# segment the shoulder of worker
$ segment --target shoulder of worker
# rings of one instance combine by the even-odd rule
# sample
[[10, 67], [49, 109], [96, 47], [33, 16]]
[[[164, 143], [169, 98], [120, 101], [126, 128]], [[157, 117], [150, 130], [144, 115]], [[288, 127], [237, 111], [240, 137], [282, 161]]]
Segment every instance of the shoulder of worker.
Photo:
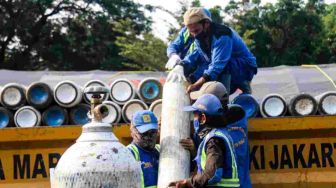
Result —
[[225, 128], [217, 128], [215, 129], [214, 129], [206, 135], [205, 140], [206, 138], [206, 143], [207, 143], [211, 140], [230, 141], [230, 137]]
[[233, 32], [231, 28], [225, 25], [214, 23], [212, 23], [211, 26], [212, 33], [215, 37], [216, 38], [218, 39], [222, 37], [227, 37], [232, 38], [233, 34]]

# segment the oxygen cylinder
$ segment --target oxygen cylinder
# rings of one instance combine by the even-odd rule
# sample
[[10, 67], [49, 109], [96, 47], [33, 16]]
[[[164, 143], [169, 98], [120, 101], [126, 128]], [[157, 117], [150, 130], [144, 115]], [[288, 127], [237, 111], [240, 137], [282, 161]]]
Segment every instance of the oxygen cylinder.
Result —
[[336, 115], [336, 92], [332, 91], [328, 91], [328, 92], [323, 93], [315, 97], [316, 101], [317, 99], [318, 106], [318, 110], [320, 114], [332, 115]]
[[119, 123], [121, 118], [121, 108], [115, 103], [111, 101], [104, 101], [103, 104], [108, 108], [108, 112], [109, 112], [107, 116], [104, 118], [103, 118], [102, 122], [105, 123], [113, 124], [115, 123]]
[[248, 94], [241, 94], [239, 95], [233, 99], [232, 104], [236, 104], [241, 106], [245, 111], [246, 114], [248, 118], [255, 117], [258, 115], [259, 111], [259, 105], [255, 98], [252, 95]]
[[46, 109], [42, 114], [42, 119], [43, 125], [52, 126], [54, 127], [58, 126], [65, 125], [68, 123], [69, 116], [68, 118], [68, 113], [66, 109], [59, 106], [54, 105]]
[[130, 123], [132, 118], [132, 115], [136, 112], [140, 110], [147, 110], [148, 108], [148, 106], [142, 101], [138, 99], [134, 99], [129, 101], [123, 106], [122, 111], [122, 116], [123, 120], [127, 123]]
[[88, 116], [88, 114], [90, 110], [90, 105], [83, 103], [81, 103], [70, 109], [70, 116], [69, 114], [70, 119], [70, 123], [74, 125], [83, 125], [90, 122], [90, 120]]
[[303, 93], [303, 94], [296, 95], [296, 96], [291, 99], [288, 105], [288, 109], [291, 115], [296, 116], [301, 116], [312, 115], [316, 114], [318, 107], [316, 106], [318, 106], [316, 101], [315, 98], [308, 94]]
[[112, 126], [107, 123], [103, 123], [102, 119], [109, 113], [105, 105], [98, 100], [101, 94], [107, 93], [108, 89], [104, 92], [100, 89], [95, 90], [90, 87], [84, 91], [85, 93], [94, 94], [91, 113], [92, 121], [82, 127], [82, 133], [75, 143], [69, 148], [65, 152], [60, 159], [55, 169], [50, 169], [51, 174], [50, 176], [51, 188], [141, 188], [141, 180], [142, 172], [140, 162], [136, 161], [131, 153], [126, 147], [122, 145], [112, 132]]
[[[93, 86], [100, 86], [105, 87], [107, 88], [108, 86], [103, 82], [99, 80], [91, 80], [85, 84], [83, 88], [85, 89], [86, 88]], [[88, 104], [90, 104], [91, 94], [83, 94], [84, 101]], [[104, 94], [102, 94], [102, 97], [101, 95], [103, 101], [109, 100], [108, 99], [109, 96], [108, 93]]]
[[141, 100], [148, 104], [152, 103], [152, 102], [161, 98], [162, 98], [162, 86], [158, 79], [152, 78], [146, 78], [141, 81], [138, 87], [138, 94]]
[[14, 118], [14, 122], [17, 127], [31, 127], [40, 126], [41, 122], [41, 116], [40, 112], [33, 107], [31, 106], [23, 106], [15, 112]]
[[162, 118], [161, 117], [162, 107], [162, 99], [159, 99], [155, 101], [150, 105], [149, 110], [153, 112], [158, 119]]
[[261, 103], [260, 106], [260, 111], [262, 116], [265, 117], [278, 117], [283, 116], [285, 115], [287, 111], [287, 107], [285, 99], [280, 95], [278, 94], [269, 94], [263, 98]]
[[28, 104], [32, 106], [37, 109], [44, 109], [50, 105], [53, 100], [53, 96], [52, 91], [49, 86], [45, 83], [41, 82], [34, 82], [28, 86], [28, 88], [26, 92], [26, 97]]
[[0, 108], [0, 130], [1, 128], [10, 127], [14, 125], [13, 120], [13, 113], [5, 108], [1, 107]]
[[190, 173], [190, 153], [181, 146], [180, 139], [190, 137], [190, 114], [183, 111], [184, 106], [190, 105], [190, 101], [189, 96], [186, 91], [187, 83], [186, 79], [184, 75], [183, 67], [178, 65], [170, 72], [163, 87], [162, 110], [160, 136], [160, 157], [159, 166], [158, 187], [163, 188], [167, 188], [170, 182], [188, 178]]
[[75, 83], [71, 81], [62, 81], [55, 86], [54, 91], [54, 98], [57, 104], [63, 107], [68, 108], [69, 108], [73, 107], [81, 102], [82, 98], [82, 90], [80, 86]]
[[126, 102], [135, 98], [136, 96], [136, 91], [135, 91], [133, 83], [126, 79], [117, 79], [111, 84], [110, 91], [110, 97], [112, 100], [114, 102], [120, 105], [122, 105], [126, 103]]
[[9, 83], [2, 87], [0, 95], [0, 101], [2, 105], [6, 108], [14, 110], [16, 110], [21, 107], [26, 103], [25, 93], [25, 89], [22, 85], [14, 83]]

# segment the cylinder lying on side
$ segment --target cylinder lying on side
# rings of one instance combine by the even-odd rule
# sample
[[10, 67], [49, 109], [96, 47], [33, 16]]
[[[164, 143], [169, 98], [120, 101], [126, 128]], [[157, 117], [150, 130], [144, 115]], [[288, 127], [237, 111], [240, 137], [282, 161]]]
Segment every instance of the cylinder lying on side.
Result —
[[136, 99], [134, 99], [129, 101], [123, 106], [122, 111], [122, 116], [123, 120], [127, 123], [130, 123], [133, 115], [136, 112], [140, 110], [147, 110], [148, 108], [148, 107], [143, 101]]
[[291, 115], [296, 116], [300, 116], [315, 115], [317, 111], [318, 106], [316, 101], [315, 98], [308, 94], [298, 94], [289, 101], [288, 105], [288, 109]]
[[66, 109], [59, 106], [54, 105], [46, 109], [42, 114], [42, 119], [43, 125], [52, 126], [54, 127], [58, 126], [65, 125], [68, 123], [69, 116], [68, 118], [68, 113]]
[[152, 103], [152, 102], [161, 98], [162, 96], [162, 84], [155, 78], [147, 78], [143, 80], [142, 80], [139, 85], [138, 88], [138, 94], [141, 100], [148, 104]]
[[32, 106], [37, 109], [44, 109], [48, 107], [51, 103], [53, 100], [53, 95], [52, 91], [49, 86], [45, 83], [41, 82], [34, 82], [28, 86], [28, 88], [26, 92], [26, 97], [28, 104]]
[[78, 85], [75, 83], [71, 81], [64, 81], [57, 84], [54, 89], [54, 98], [57, 104], [61, 105], [60, 106], [68, 108], [73, 107], [81, 102], [82, 98], [82, 88]]
[[318, 110], [320, 114], [331, 115], [336, 115], [336, 92], [332, 91], [331, 91], [320, 94], [314, 98], [317, 100], [318, 106]]
[[110, 124], [119, 123], [121, 118], [121, 110], [120, 106], [115, 103], [111, 101], [104, 101], [103, 104], [105, 104], [107, 106], [108, 110], [108, 115], [104, 118], [102, 120], [103, 123], [108, 123]]
[[287, 107], [285, 99], [280, 95], [278, 94], [270, 94], [266, 96], [265, 96], [262, 101], [260, 105], [260, 111], [262, 116], [265, 117], [280, 117], [285, 115], [287, 111]]
[[190, 100], [186, 91], [187, 83], [186, 79], [184, 75], [182, 66], [176, 66], [169, 74], [163, 87], [162, 110], [161, 122], [160, 137], [160, 159], [159, 166], [158, 187], [163, 188], [167, 188], [170, 182], [188, 178], [190, 171], [190, 153], [179, 144], [180, 139], [190, 137], [190, 114], [183, 111], [184, 106], [190, 105]]
[[22, 107], [15, 112], [14, 118], [14, 122], [17, 127], [31, 127], [40, 126], [41, 122], [41, 116], [40, 112], [33, 107], [31, 106], [25, 106], [23, 107]]
[[122, 105], [126, 103], [126, 102], [135, 98], [136, 96], [136, 91], [135, 91], [133, 83], [126, 79], [117, 79], [111, 84], [110, 91], [110, 97], [112, 101], [120, 105]]
[[[83, 90], [86, 88], [93, 86], [101, 86], [107, 88], [108, 88], [107, 84], [106, 84], [103, 82], [99, 80], [91, 80], [85, 84], [83, 88]], [[83, 97], [85, 102], [88, 104], [90, 104], [90, 101], [92, 94], [87, 94], [83, 93]], [[109, 95], [107, 93], [105, 94], [101, 94], [102, 100], [104, 101], [108, 100]]]
[[2, 105], [6, 108], [14, 110], [16, 110], [21, 107], [25, 105], [26, 101], [25, 94], [25, 89], [22, 85], [14, 83], [9, 83], [2, 87], [0, 95], [0, 101]]
[[1, 107], [0, 108], [0, 129], [3, 128], [8, 127], [12, 127], [14, 125], [13, 120], [13, 113], [5, 108]]
[[258, 115], [259, 111], [259, 105], [255, 98], [252, 95], [248, 94], [241, 94], [239, 95], [233, 99], [232, 104], [236, 104], [241, 106], [245, 111], [246, 114], [248, 118], [255, 117]]
[[90, 122], [89, 114], [88, 114], [90, 110], [90, 105], [83, 103], [81, 103], [70, 109], [69, 115], [70, 123], [74, 125], [83, 125]]
[[159, 120], [161, 119], [162, 107], [162, 99], [159, 99], [155, 101], [150, 105], [149, 110], [153, 112], [158, 119]]

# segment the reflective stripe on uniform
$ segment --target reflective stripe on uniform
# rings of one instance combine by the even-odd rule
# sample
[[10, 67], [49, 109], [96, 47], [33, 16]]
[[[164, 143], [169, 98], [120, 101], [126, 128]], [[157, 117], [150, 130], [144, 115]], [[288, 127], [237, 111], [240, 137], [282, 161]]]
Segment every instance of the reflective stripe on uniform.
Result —
[[[126, 147], [132, 150], [135, 156], [134, 156], [136, 161], [140, 161], [140, 157], [138, 148], [133, 144], [130, 144]], [[157, 186], [149, 186], [145, 187], [144, 176], [142, 170], [141, 171], [141, 188], [157, 188]], [[156, 143], [155, 148], [159, 153], [160, 151], [160, 146], [161, 145], [157, 144]]]
[[184, 44], [186, 44], [189, 37], [189, 33], [188, 28], [183, 34], [183, 40]]
[[[238, 177], [237, 166], [234, 153], [232, 147], [233, 149], [233, 145], [232, 144], [227, 137], [227, 136], [220, 132], [217, 132], [217, 130], [214, 134], [224, 139], [228, 144], [232, 158], [232, 178], [221, 178], [220, 182], [217, 183], [209, 186], [218, 187], [240, 187], [239, 179]], [[205, 168], [206, 161], [207, 157], [205, 150], [206, 141], [209, 139], [210, 133], [206, 136], [205, 141], [202, 149], [201, 158], [201, 167], [203, 171]]]

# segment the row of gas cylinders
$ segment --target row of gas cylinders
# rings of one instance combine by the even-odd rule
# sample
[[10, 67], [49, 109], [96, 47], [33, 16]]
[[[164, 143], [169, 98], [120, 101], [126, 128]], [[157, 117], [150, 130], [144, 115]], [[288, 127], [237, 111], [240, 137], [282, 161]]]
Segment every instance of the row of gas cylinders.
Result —
[[[84, 89], [91, 86], [103, 86], [109, 89], [109, 94], [102, 95], [103, 103], [107, 105], [109, 109], [109, 115], [103, 119], [103, 122], [112, 124], [119, 123], [129, 123], [132, 115], [138, 110], [148, 109], [154, 112], [157, 117], [161, 117], [161, 109], [162, 85], [160, 81], [154, 78], [145, 78], [137, 86], [132, 81], [125, 79], [117, 79], [109, 86], [104, 82], [97, 80], [92, 80], [88, 82], [82, 87], [71, 81], [62, 81], [52, 88], [47, 84], [42, 82], [36, 82], [31, 84], [27, 87], [17, 84], [12, 83], [2, 86], [0, 93], [0, 101], [2, 105], [0, 108], [0, 128], [13, 126], [22, 127], [32, 127], [41, 125], [52, 126], [57, 126], [70, 124], [75, 125], [82, 125], [91, 121], [87, 115], [90, 109], [90, 94], [83, 94]], [[293, 116], [302, 116], [319, 114], [336, 115], [336, 92], [326, 92], [314, 97], [308, 94], [300, 94], [287, 100], [279, 94], [270, 94], [264, 97], [259, 104], [253, 96], [248, 94], [241, 94], [232, 99], [231, 103], [241, 105], [246, 112], [248, 117], [278, 117], [290, 115]]]
[[336, 115], [336, 92], [332, 91], [328, 91], [330, 92], [325, 92], [315, 97], [309, 94], [305, 93], [299, 94], [286, 100], [284, 97], [278, 94], [270, 94], [266, 96], [258, 103], [256, 99], [254, 99], [252, 95], [244, 94], [239, 95], [233, 99], [232, 103], [241, 105], [246, 112], [248, 117], [271, 117], [294, 116], [301, 116], [318, 115], [316, 114], [325, 115]]
[[76, 125], [82, 125], [91, 121], [87, 115], [90, 109], [90, 101], [91, 95], [82, 93], [84, 89], [91, 86], [103, 86], [109, 89], [109, 93], [101, 96], [104, 104], [108, 106], [110, 114], [102, 120], [105, 123], [129, 123], [132, 115], [138, 110], [149, 109], [153, 111], [159, 116], [161, 112], [162, 85], [159, 80], [152, 78], [145, 78], [137, 85], [131, 81], [126, 79], [117, 79], [109, 86], [105, 83], [99, 80], [92, 80], [88, 82], [82, 87], [71, 81], [62, 81], [52, 88], [47, 84], [42, 82], [36, 82], [31, 84], [27, 87], [13, 83], [7, 84], [1, 87], [0, 96], [0, 100], [2, 107], [0, 107], [0, 128], [15, 126], [18, 127], [32, 127], [41, 125], [52, 126], [57, 126], [69, 124]]

